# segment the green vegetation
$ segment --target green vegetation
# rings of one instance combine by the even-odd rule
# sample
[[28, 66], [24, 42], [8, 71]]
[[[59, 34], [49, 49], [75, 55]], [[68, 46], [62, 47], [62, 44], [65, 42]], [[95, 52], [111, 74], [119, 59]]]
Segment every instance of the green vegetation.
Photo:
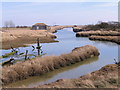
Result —
[[9, 56], [13, 55], [19, 51], [13, 51], [15, 52], [11, 52], [4, 55], [0, 56], [0, 60], [2, 58], [10, 57]]
[[[42, 46], [40, 46], [40, 41], [38, 37], [37, 42], [37, 46], [35, 47], [36, 46], [32, 46], [33, 50], [32, 50], [33, 52], [36, 48], [37, 50], [36, 54], [37, 52], [38, 54], [39, 55], [33, 54], [28, 54], [28, 50], [25, 51], [27, 52], [20, 52], [19, 48], [15, 48], [11, 47], [12, 49], [12, 51], [11, 52], [6, 54], [0, 57], [3, 58], [10, 57], [11, 55], [15, 55], [15, 54], [21, 57], [25, 57], [25, 60], [30, 60], [30, 58], [28, 57], [33, 56], [36, 58], [36, 57], [40, 57], [46, 54], [47, 53], [43, 53], [42, 48]], [[15, 63], [19, 61], [19, 60], [16, 61], [15, 59], [14, 62], [11, 62], [11, 59], [2, 63], [2, 66], [7, 65], [8, 65], [9, 62], [9, 65]], [[19, 50], [20, 53], [18, 53]]]

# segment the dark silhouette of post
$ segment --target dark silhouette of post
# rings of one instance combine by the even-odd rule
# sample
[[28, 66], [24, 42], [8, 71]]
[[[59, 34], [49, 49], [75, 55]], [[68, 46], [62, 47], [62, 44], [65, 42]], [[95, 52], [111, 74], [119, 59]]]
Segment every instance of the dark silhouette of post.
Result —
[[40, 55], [40, 41], [38, 37], [37, 39], [37, 43], [38, 55]]
[[11, 59], [3, 63], [2, 62], [2, 66], [6, 65], [7, 64], [13, 64], [12, 60], [13, 62], [14, 60], [14, 58], [11, 58]]
[[28, 50], [26, 50], [25, 59], [26, 60], [27, 60]]

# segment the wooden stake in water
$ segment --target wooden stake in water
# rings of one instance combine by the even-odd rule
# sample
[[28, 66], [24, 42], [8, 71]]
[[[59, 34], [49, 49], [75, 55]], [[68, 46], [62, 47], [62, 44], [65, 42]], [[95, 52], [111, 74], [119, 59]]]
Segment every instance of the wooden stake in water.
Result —
[[37, 43], [38, 55], [40, 55], [40, 41], [38, 37], [37, 39]]
[[27, 60], [28, 53], [28, 49], [27, 51], [26, 49], [25, 60]]

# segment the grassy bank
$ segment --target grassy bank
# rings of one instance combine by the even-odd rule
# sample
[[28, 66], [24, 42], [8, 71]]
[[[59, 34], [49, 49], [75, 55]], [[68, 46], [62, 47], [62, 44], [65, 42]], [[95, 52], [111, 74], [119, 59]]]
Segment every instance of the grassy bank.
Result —
[[40, 38], [40, 42], [43, 43], [57, 42], [53, 39], [57, 37], [53, 34], [52, 33], [56, 32], [58, 30], [65, 28], [72, 27], [72, 25], [70, 26], [51, 26], [49, 30], [32, 30], [29, 28], [9, 28], [6, 30], [7, 29], [1, 30], [0, 31], [1, 35], [2, 33], [2, 41], [0, 41], [1, 44], [2, 42], [2, 49], [10, 49], [11, 47], [11, 46], [15, 48], [20, 47], [27, 46], [27, 44], [31, 44], [36, 43], [36, 39], [39, 38]]
[[97, 30], [99, 31], [90, 31], [78, 32], [76, 33], [76, 37], [88, 37], [92, 35], [101, 36], [120, 36], [120, 32], [114, 31], [101, 31]]
[[115, 64], [110, 64], [112, 65], [108, 65], [103, 67], [99, 70], [86, 75], [79, 77], [81, 78], [73, 79], [62, 79], [58, 80], [55, 82], [48, 84], [40, 86], [35, 87], [38, 88], [117, 88], [118, 86], [119, 83], [120, 85], [120, 82], [118, 78], [118, 69], [120, 66], [119, 66]]
[[46, 42], [45, 43], [51, 42], [55, 42], [54, 38], [55, 38], [57, 37], [53, 34], [45, 30], [36, 30], [24, 29], [26, 30], [22, 29], [17, 29], [19, 30], [15, 29], [17, 30], [5, 30], [1, 32], [2, 34], [2, 49], [10, 49], [11, 47], [11, 46], [15, 48], [23, 46], [26, 46], [28, 44], [36, 43], [36, 39], [39, 38], [40, 38], [40, 42], [42, 43]]
[[2, 41], [2, 49], [11, 49], [11, 46], [15, 48], [20, 47], [25, 47], [29, 45], [30, 44], [36, 43], [37, 42], [37, 38], [41, 39], [40, 40], [40, 43], [46, 43], [59, 42], [53, 39], [55, 38], [42, 37], [38, 36], [32, 37], [28, 36], [24, 36], [20, 38], [17, 38], [13, 40]]
[[66, 25], [64, 26], [51, 26], [49, 31], [53, 33], [57, 32], [57, 30], [60, 30], [66, 28], [70, 28], [74, 26], [75, 25]]
[[119, 41], [120, 33], [120, 32], [114, 31], [86, 31], [82, 32], [78, 32], [76, 33], [76, 37], [89, 37], [90, 40], [94, 40], [105, 41], [116, 42], [114, 43], [120, 44], [120, 39]]
[[94, 40], [105, 41], [109, 41], [114, 42], [118, 44], [120, 44], [120, 38], [119, 40], [120, 36], [95, 36], [93, 35], [89, 37], [90, 40]]
[[99, 54], [99, 52], [97, 48], [93, 46], [89, 45], [88, 45], [81, 47], [73, 50], [71, 53], [67, 54], [63, 54], [59, 56], [47, 56], [43, 58], [37, 58], [26, 61], [21, 63], [17, 63], [17, 64], [6, 67], [3, 67], [2, 72], [3, 72], [2, 75], [2, 80], [3, 84], [5, 84], [13, 82], [20, 80], [25, 79], [31, 76], [37, 76], [42, 75], [48, 72], [52, 71], [61, 67], [65, 67], [65, 66], [69, 65], [82, 61], [86, 60], [86, 59], [91, 57], [98, 56]]

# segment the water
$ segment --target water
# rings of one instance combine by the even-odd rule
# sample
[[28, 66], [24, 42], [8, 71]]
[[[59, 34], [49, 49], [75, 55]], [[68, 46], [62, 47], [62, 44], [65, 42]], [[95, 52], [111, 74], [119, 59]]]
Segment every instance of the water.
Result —
[[[43, 52], [48, 54], [45, 55], [59, 55], [65, 53], [69, 53], [73, 49], [76, 47], [78, 47], [86, 45], [92, 45], [98, 48], [100, 53], [100, 56], [98, 57], [94, 57], [85, 61], [69, 66], [59, 69], [56, 70], [48, 73], [41, 76], [37, 76], [28, 78], [28, 79], [16, 82], [8, 85], [8, 86], [15, 87], [23, 86], [23, 85], [27, 87], [33, 87], [39, 85], [41, 85], [47, 83], [53, 82], [59, 79], [77, 78], [81, 76], [99, 69], [104, 66], [108, 64], [112, 64], [114, 63], [114, 59], [118, 59], [118, 46], [120, 46], [116, 44], [111, 42], [99, 41], [91, 41], [87, 38], [83, 37], [75, 37], [75, 33], [73, 32], [71, 28], [66, 28], [62, 30], [60, 30], [56, 33], [54, 34], [57, 36], [57, 40], [60, 42], [50, 43], [41, 43]], [[28, 47], [20, 47], [18, 48], [22, 51], [26, 51], [25, 50], [29, 49], [29, 53], [33, 53], [32, 50], [31, 45]], [[3, 50], [3, 53], [10, 52], [10, 50]], [[36, 44], [32, 44], [35, 46], [36, 46]]]

